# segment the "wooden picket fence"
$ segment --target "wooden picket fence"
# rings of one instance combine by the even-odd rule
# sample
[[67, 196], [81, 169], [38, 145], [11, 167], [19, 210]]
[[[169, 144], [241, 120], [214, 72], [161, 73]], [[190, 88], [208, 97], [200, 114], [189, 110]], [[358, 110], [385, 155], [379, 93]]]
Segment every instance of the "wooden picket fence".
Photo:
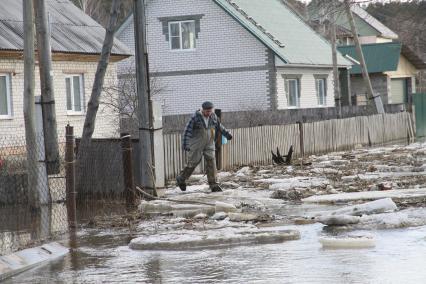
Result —
[[[335, 151], [348, 150], [352, 149], [357, 145], [367, 146], [372, 145], [378, 145], [404, 139], [413, 139], [415, 136], [413, 122], [410, 114], [406, 112], [399, 113], [356, 117], [344, 119], [336, 119], [302, 124], [303, 135], [300, 130], [300, 124], [274, 125], [235, 129], [231, 130], [234, 139], [222, 147], [222, 169], [226, 170], [245, 165], [263, 165], [272, 163], [271, 150], [279, 149], [284, 155], [292, 144], [294, 148], [294, 157], [301, 157], [301, 137], [303, 136], [303, 145], [304, 155], [319, 154]], [[181, 134], [165, 134], [164, 139], [165, 163], [165, 179], [173, 179], [178, 174], [185, 164], [186, 157], [181, 147]], [[197, 171], [202, 172], [203, 164]]]

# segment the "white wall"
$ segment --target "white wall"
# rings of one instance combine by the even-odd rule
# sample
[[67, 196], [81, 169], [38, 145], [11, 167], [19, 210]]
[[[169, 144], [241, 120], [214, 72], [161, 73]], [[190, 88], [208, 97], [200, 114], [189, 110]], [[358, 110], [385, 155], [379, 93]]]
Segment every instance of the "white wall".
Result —
[[[211, 0], [164, 0], [160, 1], [149, 1], [147, 13], [148, 44], [150, 72], [160, 72], [199, 70], [214, 70], [209, 74], [201, 74], [162, 76], [157, 77], [167, 91], [163, 92], [157, 99], [162, 102], [165, 115], [190, 113], [199, 108], [202, 101], [211, 100], [219, 107], [227, 111], [247, 109], [247, 107], [263, 109], [269, 108], [269, 86], [267, 80], [267, 54], [266, 47], [247, 31], [230, 16]], [[158, 17], [193, 15], [204, 14], [200, 21], [200, 30], [194, 51], [171, 51], [162, 29], [162, 24]], [[131, 48], [134, 48], [133, 22], [117, 37]], [[232, 68], [242, 68], [248, 68], [244, 71], [221, 73], [215, 69]], [[126, 70], [131, 63], [127, 61], [119, 64], [119, 74]]]
[[[284, 109], [288, 108], [287, 97], [285, 93], [285, 89], [284, 80], [282, 76], [286, 74], [297, 75], [301, 76], [300, 83], [301, 87], [300, 104], [300, 108], [330, 107], [334, 107], [335, 103], [334, 104], [333, 78], [332, 69], [328, 68], [304, 68], [282, 67], [277, 67], [277, 83], [278, 105], [278, 109]], [[326, 106], [318, 106], [318, 102], [316, 92], [316, 83], [314, 75], [327, 75], [327, 89]]]
[[[76, 62], [54, 61], [52, 65], [54, 75], [54, 93], [55, 97], [58, 135], [64, 139], [65, 127], [69, 122], [74, 128], [74, 132], [76, 136], [81, 136], [85, 117], [85, 113], [81, 115], [68, 115], [66, 108], [66, 97], [65, 76], [69, 73], [84, 74], [84, 83], [85, 105], [86, 109], [90, 97], [97, 65], [96, 62]], [[25, 130], [23, 114], [24, 68], [22, 60], [0, 60], [0, 73], [11, 73], [11, 91], [13, 116], [9, 119], [0, 119], [0, 139], [10, 136], [24, 137]], [[101, 106], [98, 112], [94, 137], [112, 137], [117, 135], [116, 131], [118, 127], [117, 115], [110, 110]], [[105, 79], [105, 86], [116, 81], [116, 70], [115, 63], [110, 63]], [[36, 96], [40, 96], [40, 90], [38, 66], [36, 68]]]

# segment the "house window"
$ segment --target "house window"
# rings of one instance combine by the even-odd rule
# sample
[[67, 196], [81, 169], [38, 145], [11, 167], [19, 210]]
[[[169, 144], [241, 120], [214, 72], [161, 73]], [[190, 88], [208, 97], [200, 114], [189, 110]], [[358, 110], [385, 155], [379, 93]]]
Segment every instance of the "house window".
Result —
[[285, 79], [286, 90], [287, 102], [288, 107], [292, 107], [295, 108], [300, 106], [300, 79], [296, 78], [288, 78], [290, 79]]
[[67, 105], [67, 114], [82, 114], [84, 111], [84, 96], [83, 79], [83, 75], [67, 75], [65, 78], [66, 87]]
[[320, 106], [324, 106], [327, 104], [326, 101], [326, 94], [327, 96], [326, 89], [326, 79], [324, 78], [317, 78], [316, 81], [316, 89], [318, 104]]
[[189, 21], [183, 21], [169, 22], [169, 38], [170, 46], [171, 50], [191, 50], [195, 49], [195, 37], [196, 39], [195, 30], [195, 23], [194, 19]]
[[12, 116], [12, 106], [11, 102], [10, 85], [10, 75], [8, 74], [0, 74], [0, 118], [11, 118]]

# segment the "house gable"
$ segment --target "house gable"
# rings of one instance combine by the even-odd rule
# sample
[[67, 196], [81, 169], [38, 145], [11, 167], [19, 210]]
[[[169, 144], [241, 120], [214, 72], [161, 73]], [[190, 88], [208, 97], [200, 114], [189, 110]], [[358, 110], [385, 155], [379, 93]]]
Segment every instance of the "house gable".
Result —
[[[375, 18], [362, 8], [357, 5], [352, 5], [351, 10], [354, 16], [355, 25], [357, 26], [359, 36], [364, 37], [379, 37], [389, 39], [397, 39], [398, 35], [391, 30]], [[350, 24], [344, 8], [344, 3], [334, 0], [336, 7], [327, 7], [325, 4], [326, 1], [319, 0], [315, 0], [308, 5], [309, 17], [311, 21], [326, 22], [332, 10], [337, 10], [336, 15], [336, 21], [338, 25], [350, 31]], [[334, 2], [330, 1], [330, 5]]]
[[399, 58], [398, 66], [396, 70], [387, 72], [385, 72], [389, 77], [394, 78], [411, 77], [416, 75], [417, 74], [417, 70], [415, 67], [405, 56], [401, 54]]
[[[146, 13], [147, 17], [147, 38], [150, 72], [157, 85], [161, 85], [163, 92], [154, 98], [163, 105], [163, 111], [166, 115], [190, 113], [199, 107], [204, 100], [213, 100], [216, 106], [225, 111], [249, 109], [268, 109], [273, 108], [276, 89], [274, 84], [275, 78], [274, 57], [267, 47], [231, 17], [212, 0], [166, 0], [148, 2]], [[170, 39], [166, 38], [165, 21], [193, 20], [199, 19], [199, 26], [196, 25], [197, 35], [195, 48], [188, 50], [171, 50]], [[130, 16], [118, 31], [118, 38], [134, 51], [134, 29], [133, 17]], [[119, 63], [118, 69], [119, 79], [134, 74], [134, 56]]]
[[[365, 37], [372, 36], [376, 37], [381, 35], [381, 33], [370, 25], [363, 19], [361, 18], [356, 14], [354, 14], [354, 18], [355, 26], [357, 27], [358, 35], [362, 37]], [[342, 27], [349, 30], [351, 29], [347, 16], [345, 14], [341, 14], [337, 17], [336, 22], [337, 24]]]
[[[275, 53], [278, 58], [283, 62], [291, 64], [320, 65], [331, 66], [332, 64], [330, 44], [310, 27], [289, 7], [280, 0], [251, 1], [247, 0], [210, 0], [218, 5], [230, 16], [263, 44]], [[122, 38], [122, 34], [125, 29], [128, 29], [133, 22], [130, 16], [118, 30], [118, 37]], [[350, 62], [338, 54], [338, 64], [342, 66], [351, 66]], [[152, 2], [147, 8], [154, 5]]]
[[[211, 0], [168, 0], [164, 1], [151, 1], [147, 6], [147, 21], [148, 51], [150, 55], [150, 68], [153, 73], [172, 72], [191, 70], [196, 70], [200, 72], [205, 69], [212, 70], [236, 68], [258, 68], [267, 64], [266, 46], [260, 42], [230, 17], [218, 6]], [[170, 49], [170, 42], [165, 38], [164, 31], [164, 18], [174, 18], [184, 16], [191, 20], [194, 15], [204, 15], [200, 20], [198, 36], [195, 41], [196, 45], [194, 50], [186, 51], [176, 51]]]

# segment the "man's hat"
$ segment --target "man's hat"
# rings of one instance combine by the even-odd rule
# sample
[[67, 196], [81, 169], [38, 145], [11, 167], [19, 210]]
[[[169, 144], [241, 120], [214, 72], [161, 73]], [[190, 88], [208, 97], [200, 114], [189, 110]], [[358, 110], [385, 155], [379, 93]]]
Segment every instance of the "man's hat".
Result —
[[214, 108], [214, 106], [212, 102], [207, 101], [202, 104], [202, 109], [206, 110]]

